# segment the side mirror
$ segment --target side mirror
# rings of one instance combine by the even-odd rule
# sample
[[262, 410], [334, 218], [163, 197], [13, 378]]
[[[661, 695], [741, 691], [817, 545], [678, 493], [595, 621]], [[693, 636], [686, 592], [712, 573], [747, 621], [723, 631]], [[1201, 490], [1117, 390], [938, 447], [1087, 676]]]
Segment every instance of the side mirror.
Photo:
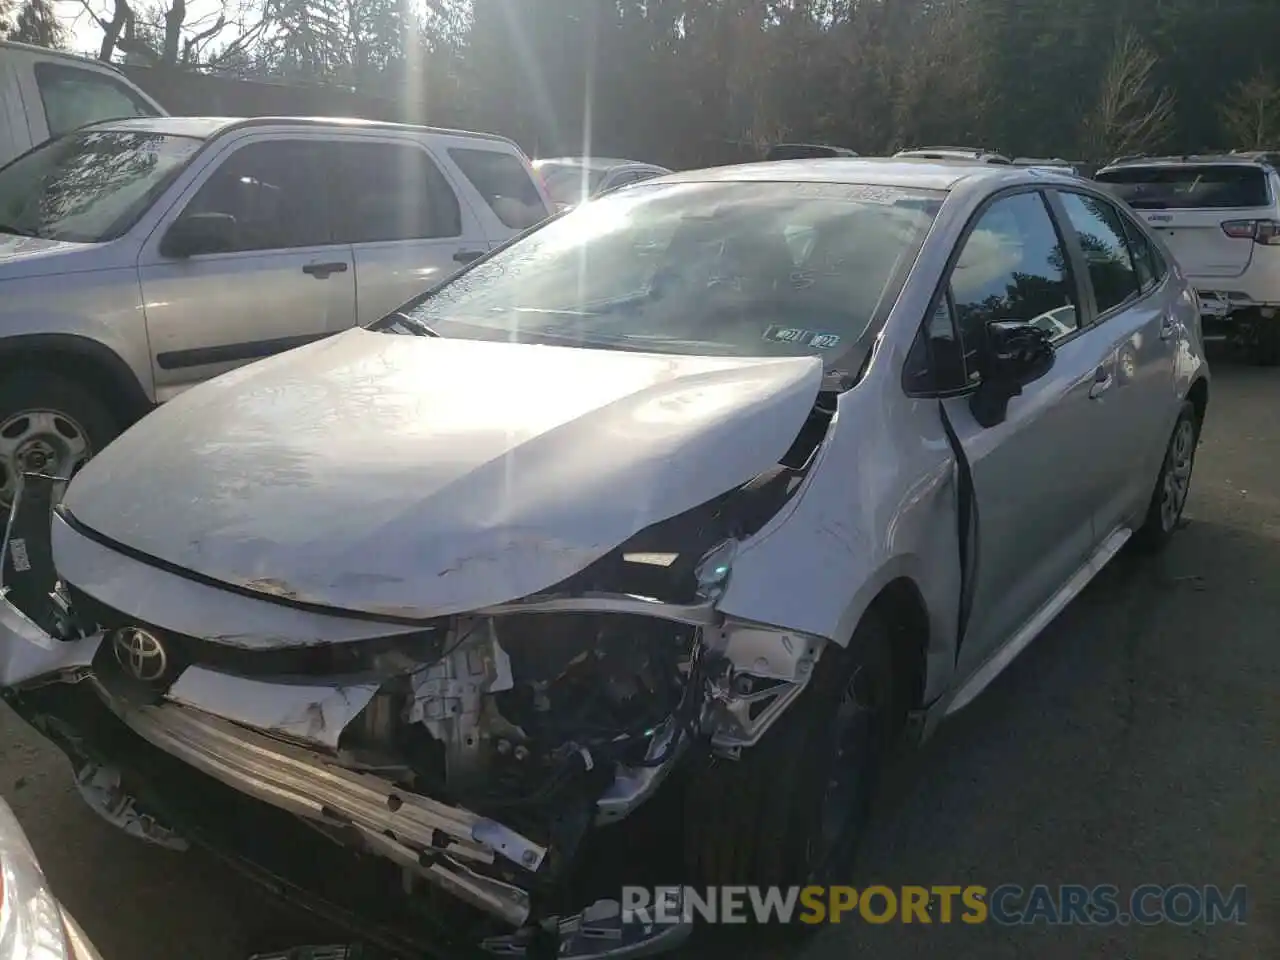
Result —
[[235, 247], [237, 221], [235, 217], [225, 213], [198, 213], [182, 217], [170, 225], [161, 242], [160, 250], [161, 256], [183, 259], [198, 255], [232, 251]]
[[1046, 375], [1052, 367], [1056, 357], [1050, 332], [1032, 324], [1015, 321], [998, 321], [986, 326], [986, 343], [980, 357], [981, 384], [970, 398], [970, 408], [977, 422], [984, 427], [992, 427], [1004, 421], [1009, 401], [1020, 394], [1024, 386]]

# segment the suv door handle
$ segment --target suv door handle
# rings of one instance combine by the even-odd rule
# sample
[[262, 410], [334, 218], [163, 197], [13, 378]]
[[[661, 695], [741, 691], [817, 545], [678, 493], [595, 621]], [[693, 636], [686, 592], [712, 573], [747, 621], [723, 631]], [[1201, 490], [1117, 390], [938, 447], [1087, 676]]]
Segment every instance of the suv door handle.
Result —
[[485, 251], [475, 251], [463, 250], [456, 252], [453, 256], [453, 260], [461, 264], [465, 264], [470, 263], [485, 255]]
[[1099, 366], [1095, 372], [1095, 380], [1089, 391], [1089, 397], [1092, 399], [1097, 399], [1110, 389], [1114, 381], [1114, 379], [1110, 371], [1104, 366]]
[[302, 271], [307, 274], [321, 280], [326, 279], [332, 274], [346, 272], [348, 268], [348, 263], [341, 261], [336, 262], [313, 263], [302, 266]]

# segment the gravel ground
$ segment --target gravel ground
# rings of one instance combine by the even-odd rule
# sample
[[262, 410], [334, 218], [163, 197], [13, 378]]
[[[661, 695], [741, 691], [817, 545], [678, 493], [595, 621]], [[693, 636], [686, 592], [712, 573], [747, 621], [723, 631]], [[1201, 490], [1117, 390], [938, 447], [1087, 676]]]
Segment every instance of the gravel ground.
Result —
[[[871, 926], [855, 921], [826, 930], [803, 949], [758, 951], [763, 956], [822, 960], [857, 956], [962, 960], [1118, 958], [1260, 958], [1280, 956], [1280, 805], [1280, 753], [1280, 634], [1280, 373], [1219, 362], [1186, 527], [1166, 555], [1151, 563], [1122, 557], [977, 701], [891, 774], [854, 884], [1114, 883], [1123, 890], [1145, 882], [1249, 886], [1248, 924], [1211, 927], [1003, 928], [993, 925]], [[0, 711], [0, 787], [27, 830], [52, 885], [108, 960], [241, 960], [265, 936], [314, 931], [314, 921], [294, 915], [200, 856], [171, 854], [133, 842], [97, 819], [74, 794], [66, 761], [5, 709]]]

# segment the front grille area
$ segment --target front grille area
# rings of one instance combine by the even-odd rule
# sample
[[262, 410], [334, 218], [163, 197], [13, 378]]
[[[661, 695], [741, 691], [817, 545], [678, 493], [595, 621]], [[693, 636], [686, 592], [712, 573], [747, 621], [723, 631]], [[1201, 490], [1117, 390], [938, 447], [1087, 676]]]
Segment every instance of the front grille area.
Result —
[[443, 651], [447, 628], [443, 625], [389, 637], [337, 643], [287, 646], [269, 649], [251, 649], [173, 632], [130, 616], [98, 601], [73, 585], [67, 584], [68, 593], [79, 618], [109, 631], [131, 626], [141, 627], [153, 634], [163, 643], [173, 669], [194, 665], [245, 676], [313, 676], [317, 677], [390, 674], [402, 672], [406, 666], [435, 661]]

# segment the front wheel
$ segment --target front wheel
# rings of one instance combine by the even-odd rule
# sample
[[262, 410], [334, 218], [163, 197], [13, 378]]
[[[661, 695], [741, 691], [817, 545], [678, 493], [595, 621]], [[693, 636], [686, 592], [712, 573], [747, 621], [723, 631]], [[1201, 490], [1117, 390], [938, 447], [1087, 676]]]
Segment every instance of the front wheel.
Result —
[[846, 649], [829, 646], [818, 661], [810, 686], [754, 747], [744, 749], [739, 761], [717, 760], [694, 776], [686, 797], [685, 858], [691, 881], [699, 886], [754, 885], [792, 886], [841, 881], [863, 832], [879, 771], [905, 714], [893, 668], [890, 627], [874, 609], [865, 616]]
[[110, 411], [94, 394], [73, 381], [54, 373], [24, 371], [0, 375], [0, 511], [8, 513], [23, 473], [37, 473], [68, 479], [93, 455], [107, 445], [120, 431]]
[[1194, 405], [1188, 401], [1184, 401], [1166, 450], [1144, 523], [1135, 534], [1134, 541], [1139, 548], [1151, 552], [1165, 549], [1179, 525], [1189, 494], [1196, 449], [1199, 437], [1199, 420]]

